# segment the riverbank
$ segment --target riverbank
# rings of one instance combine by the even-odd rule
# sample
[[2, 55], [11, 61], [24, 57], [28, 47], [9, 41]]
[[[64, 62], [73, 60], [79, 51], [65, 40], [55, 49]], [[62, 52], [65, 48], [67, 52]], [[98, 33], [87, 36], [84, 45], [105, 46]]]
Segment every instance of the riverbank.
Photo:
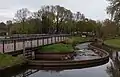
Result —
[[26, 62], [20, 57], [14, 57], [10, 55], [5, 54], [1, 54], [0, 52], [0, 70], [2, 70], [12, 67], [19, 65], [23, 65], [22, 64]]
[[104, 42], [104, 46], [105, 46], [112, 49], [119, 50], [120, 50], [120, 38], [116, 38], [114, 39], [105, 40]]
[[104, 43], [105, 44], [113, 47], [120, 48], [120, 38], [118, 39], [113, 39], [105, 40]]
[[90, 37], [83, 37], [77, 36], [73, 36], [68, 38], [64, 41], [63, 40], [64, 43], [73, 45], [74, 46], [77, 44], [87, 42], [85, 41], [90, 41]]

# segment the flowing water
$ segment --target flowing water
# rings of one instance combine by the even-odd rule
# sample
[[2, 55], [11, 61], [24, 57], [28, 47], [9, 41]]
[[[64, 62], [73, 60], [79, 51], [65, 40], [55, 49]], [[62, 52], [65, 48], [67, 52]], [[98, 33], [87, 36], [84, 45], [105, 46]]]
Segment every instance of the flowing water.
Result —
[[[6, 77], [120, 77], [120, 63], [119, 56], [119, 52], [112, 52], [114, 53], [110, 53], [110, 59], [108, 63], [101, 65], [94, 66], [80, 69], [78, 68], [76, 69], [72, 68], [74, 69], [70, 69], [58, 70], [60, 69], [56, 70], [44, 70], [36, 69], [34, 68], [35, 69], [30, 68], [32, 69], [29, 68], [22, 70], [19, 72], [14, 71], [14, 74], [13, 75], [9, 75]], [[81, 44], [77, 46], [81, 49], [81, 51], [88, 48], [87, 45], [89, 43], [84, 43], [86, 44]], [[93, 57], [97, 55], [93, 53], [94, 55]]]

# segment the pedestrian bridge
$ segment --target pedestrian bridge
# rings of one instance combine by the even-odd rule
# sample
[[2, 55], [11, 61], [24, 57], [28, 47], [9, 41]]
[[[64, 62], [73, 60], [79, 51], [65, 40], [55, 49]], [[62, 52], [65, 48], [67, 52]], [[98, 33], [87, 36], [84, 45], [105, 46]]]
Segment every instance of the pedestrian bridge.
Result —
[[0, 43], [0, 53], [10, 53], [14, 52], [21, 51], [21, 52], [27, 49], [30, 49], [35, 48], [41, 46], [47, 45], [51, 44], [58, 43], [65, 40], [67, 36], [68, 37], [70, 35], [64, 34], [60, 34], [58, 35], [45, 35], [43, 36], [39, 35], [27, 37], [20, 37], [10, 38], [2, 39]]

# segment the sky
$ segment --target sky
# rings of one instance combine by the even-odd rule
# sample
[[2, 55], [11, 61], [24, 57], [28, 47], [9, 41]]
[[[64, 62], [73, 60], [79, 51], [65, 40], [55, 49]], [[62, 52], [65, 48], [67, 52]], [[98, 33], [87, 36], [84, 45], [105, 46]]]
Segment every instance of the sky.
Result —
[[103, 20], [109, 17], [108, 16], [106, 13], [106, 7], [108, 6], [108, 2], [105, 0], [0, 0], [0, 22], [4, 22], [8, 20], [12, 20], [13, 19], [16, 12], [18, 10], [22, 8], [27, 8], [32, 12], [39, 10], [42, 7], [40, 6], [47, 5], [59, 5], [64, 7], [72, 11], [72, 12], [76, 12], [78, 11], [82, 13], [88, 18], [90, 18], [96, 20]]

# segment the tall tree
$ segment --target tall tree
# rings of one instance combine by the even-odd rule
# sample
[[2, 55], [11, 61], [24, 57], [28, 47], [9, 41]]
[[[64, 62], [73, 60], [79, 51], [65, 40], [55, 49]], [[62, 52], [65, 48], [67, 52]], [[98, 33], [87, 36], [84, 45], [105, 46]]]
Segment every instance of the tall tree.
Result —
[[117, 25], [115, 24], [116, 23], [108, 19], [106, 19], [105, 21], [104, 19], [103, 26], [104, 24], [103, 28], [103, 32], [105, 37], [110, 36], [115, 36], [117, 32]]
[[72, 19], [72, 12], [70, 10], [66, 9], [65, 8], [58, 5], [54, 6], [44, 6], [37, 12], [38, 13], [34, 15], [36, 16], [37, 15], [39, 19], [43, 20], [41, 19], [43, 19], [43, 15], [47, 17], [46, 18], [51, 20], [52, 22], [52, 23], [56, 24], [53, 26], [57, 28], [55, 28], [56, 33], [59, 33], [60, 31], [62, 22]]
[[116, 20], [114, 21], [119, 22], [120, 18], [119, 15], [120, 17], [120, 0], [106, 0], [109, 2], [109, 6], [107, 8], [107, 13], [110, 14], [112, 20]]
[[16, 14], [15, 15], [16, 20], [21, 23], [22, 23], [22, 30], [24, 30], [25, 24], [25, 22], [29, 16], [30, 12], [27, 8], [23, 8], [19, 10], [18, 10]]
[[117, 29], [118, 32], [116, 33], [119, 34], [119, 29], [120, 31], [119, 27], [120, 29], [120, 0], [106, 0], [109, 1], [109, 6], [107, 8], [107, 13], [110, 14], [111, 18], [112, 21], [113, 19], [116, 23], [118, 28]]

